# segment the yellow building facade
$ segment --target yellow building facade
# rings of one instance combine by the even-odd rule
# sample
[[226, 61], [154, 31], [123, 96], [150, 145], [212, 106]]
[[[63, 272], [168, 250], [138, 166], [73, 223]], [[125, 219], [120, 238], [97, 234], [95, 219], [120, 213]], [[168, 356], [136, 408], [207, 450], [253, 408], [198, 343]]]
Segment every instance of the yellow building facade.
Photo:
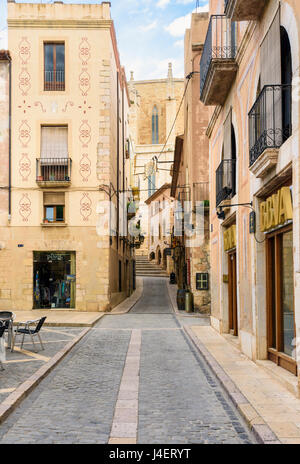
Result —
[[299, 39], [300, 11], [298, 2], [290, 0], [249, 1], [235, 0], [220, 1], [210, 0], [210, 21], [200, 64], [200, 99], [209, 108], [210, 116], [207, 132], [209, 138], [211, 195], [210, 200], [211, 254], [212, 326], [225, 335], [250, 358], [258, 362], [298, 394], [298, 385], [295, 377], [299, 372], [299, 330], [300, 326], [299, 299], [299, 100]]
[[4, 245], [0, 255], [2, 284], [0, 299], [0, 308], [18, 310], [37, 308], [64, 308], [85, 311], [107, 311], [131, 293], [133, 285], [133, 251], [125, 233], [120, 232], [120, 220], [116, 221], [114, 234], [110, 232], [111, 209], [108, 201], [113, 200], [117, 213], [120, 208], [119, 191], [129, 192], [130, 161], [126, 157], [126, 140], [128, 136], [128, 118], [129, 102], [124, 70], [120, 65], [113, 23], [110, 14], [110, 2], [94, 5], [73, 5], [56, 2], [52, 4], [17, 4], [11, 1], [8, 5], [8, 42], [13, 64], [12, 88], [11, 205], [11, 214], [1, 215], [1, 239]]

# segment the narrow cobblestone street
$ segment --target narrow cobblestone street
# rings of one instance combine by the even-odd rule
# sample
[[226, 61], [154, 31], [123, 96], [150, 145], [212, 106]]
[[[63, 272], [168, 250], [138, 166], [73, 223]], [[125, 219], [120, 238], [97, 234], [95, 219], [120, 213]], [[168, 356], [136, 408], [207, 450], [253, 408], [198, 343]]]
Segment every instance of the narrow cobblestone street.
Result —
[[[39, 386], [28, 396], [0, 427], [0, 443], [142, 443], [159, 443], [163, 444], [182, 443], [254, 443], [254, 438], [206, 363], [196, 351], [181, 328], [189, 319], [175, 314], [170, 303], [165, 279], [145, 278], [143, 296], [127, 315], [108, 315], [101, 319]], [[194, 325], [207, 323], [205, 319], [193, 318]]]

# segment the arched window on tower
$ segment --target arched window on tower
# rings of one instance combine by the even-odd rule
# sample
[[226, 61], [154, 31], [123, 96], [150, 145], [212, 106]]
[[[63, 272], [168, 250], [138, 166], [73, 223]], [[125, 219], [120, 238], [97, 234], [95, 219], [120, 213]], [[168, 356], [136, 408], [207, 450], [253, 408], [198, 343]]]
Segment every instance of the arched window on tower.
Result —
[[159, 135], [158, 116], [158, 109], [156, 105], [155, 105], [153, 109], [152, 116], [152, 144], [158, 144], [159, 142]]

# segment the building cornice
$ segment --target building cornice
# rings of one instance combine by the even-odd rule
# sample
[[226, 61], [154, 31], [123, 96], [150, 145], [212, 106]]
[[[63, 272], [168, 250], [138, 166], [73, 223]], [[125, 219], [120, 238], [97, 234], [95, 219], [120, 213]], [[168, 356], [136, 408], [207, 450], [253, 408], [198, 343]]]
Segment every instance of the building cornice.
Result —
[[88, 29], [110, 29], [112, 25], [112, 20], [108, 20], [102, 19], [98, 20], [88, 19], [78, 19], [80, 20], [72, 19], [66, 19], [60, 20], [56, 19], [51, 20], [47, 19], [8, 19], [7, 23], [9, 29], [29, 28], [32, 29]]

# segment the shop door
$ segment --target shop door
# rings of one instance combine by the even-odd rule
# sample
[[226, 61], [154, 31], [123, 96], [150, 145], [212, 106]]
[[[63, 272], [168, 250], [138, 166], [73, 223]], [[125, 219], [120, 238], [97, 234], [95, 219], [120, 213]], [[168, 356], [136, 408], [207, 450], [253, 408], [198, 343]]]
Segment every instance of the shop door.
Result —
[[238, 328], [237, 305], [237, 280], [236, 257], [236, 252], [228, 254], [228, 291], [229, 313], [229, 329], [233, 336], [238, 336]]
[[267, 319], [268, 357], [271, 361], [297, 375], [297, 367], [294, 354], [295, 332], [294, 305], [294, 289], [293, 266], [293, 232], [291, 227], [269, 234], [267, 241]]

